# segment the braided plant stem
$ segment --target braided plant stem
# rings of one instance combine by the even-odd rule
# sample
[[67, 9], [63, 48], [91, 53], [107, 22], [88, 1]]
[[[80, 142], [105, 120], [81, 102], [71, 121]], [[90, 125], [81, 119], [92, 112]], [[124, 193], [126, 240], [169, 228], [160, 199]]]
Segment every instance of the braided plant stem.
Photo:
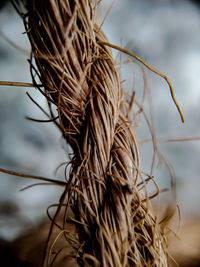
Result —
[[[107, 39], [97, 21], [95, 14], [97, 3], [91, 0], [28, 0], [23, 2], [26, 11], [22, 12], [18, 2], [13, 2], [23, 18], [25, 27], [31, 46], [31, 56], [30, 63], [33, 82], [46, 98], [50, 106], [55, 105], [57, 109], [59, 121], [59, 126], [66, 141], [71, 147], [73, 151], [73, 157], [71, 161], [68, 183], [60, 200], [57, 211], [53, 219], [45, 250], [43, 266], [51, 266], [60, 260], [59, 266], [167, 266], [165, 250], [165, 239], [158, 223], [152, 214], [148, 204], [148, 199], [138, 185], [139, 169], [139, 155], [133, 130], [127, 115], [129, 109], [125, 100], [116, 64], [112, 57], [111, 50], [106, 44]], [[73, 264], [71, 265], [69, 259], [73, 259]]]

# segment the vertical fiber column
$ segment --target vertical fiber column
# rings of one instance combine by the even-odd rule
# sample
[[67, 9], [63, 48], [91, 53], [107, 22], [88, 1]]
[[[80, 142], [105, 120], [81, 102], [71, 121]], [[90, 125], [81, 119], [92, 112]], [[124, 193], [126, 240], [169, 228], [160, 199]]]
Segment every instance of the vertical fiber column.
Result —
[[[66, 189], [61, 205], [65, 205], [67, 214], [67, 209], [72, 211], [78, 235], [77, 255], [72, 255], [82, 266], [166, 266], [166, 259], [162, 244], [163, 238], [158, 225], [149, 211], [137, 186], [137, 158], [135, 158], [135, 138], [126, 114], [126, 105], [123, 98], [123, 91], [120, 84], [117, 68], [109, 48], [99, 42], [107, 40], [96, 20], [95, 14], [96, 2], [91, 0], [28, 0], [23, 2], [27, 12], [22, 14], [27, 34], [32, 47], [31, 58], [31, 70], [34, 84], [40, 89], [34, 75], [35, 71], [44, 89], [43, 94], [48, 102], [56, 106], [58, 113], [60, 128], [64, 137], [73, 150], [74, 155], [71, 162], [70, 183]], [[47, 258], [44, 262], [45, 266], [51, 263], [51, 250], [47, 247]], [[66, 217], [64, 215], [63, 229], [67, 239]], [[34, 61], [38, 69], [34, 68]]]

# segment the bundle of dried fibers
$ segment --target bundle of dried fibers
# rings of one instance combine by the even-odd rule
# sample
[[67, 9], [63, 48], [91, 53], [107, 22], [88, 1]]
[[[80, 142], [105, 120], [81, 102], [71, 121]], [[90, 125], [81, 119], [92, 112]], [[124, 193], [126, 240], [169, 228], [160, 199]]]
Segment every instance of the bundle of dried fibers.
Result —
[[[51, 110], [52, 104], [57, 107], [59, 122], [59, 127], [65, 139], [73, 151], [69, 176], [58, 206], [52, 221], [45, 249], [43, 266], [52, 266], [59, 262], [58, 266], [160, 266], [167, 266], [167, 259], [165, 249], [165, 237], [148, 204], [148, 196], [145, 196], [138, 181], [139, 175], [139, 156], [134, 133], [127, 115], [129, 108], [125, 102], [123, 90], [120, 83], [118, 71], [107, 43], [106, 37], [98, 25], [95, 13], [98, 1], [86, 0], [27, 0], [23, 2], [14, 1], [14, 5], [23, 18], [26, 31], [32, 48], [30, 63], [33, 83], [47, 99]], [[21, 11], [21, 3], [25, 11]]]

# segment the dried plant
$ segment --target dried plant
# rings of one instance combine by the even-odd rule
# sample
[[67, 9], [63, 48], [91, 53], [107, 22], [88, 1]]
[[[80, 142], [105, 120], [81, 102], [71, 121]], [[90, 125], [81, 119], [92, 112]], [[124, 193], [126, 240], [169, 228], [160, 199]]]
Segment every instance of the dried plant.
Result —
[[[159, 194], [159, 187], [153, 196], [149, 196], [146, 189], [146, 184], [150, 179], [156, 184], [151, 176], [141, 182], [140, 163], [138, 148], [129, 117], [130, 111], [134, 102], [134, 94], [130, 101], [126, 101], [124, 92], [120, 82], [117, 66], [113, 59], [110, 47], [117, 48], [116, 46], [109, 44], [97, 20], [95, 12], [99, 1], [85, 0], [27, 0], [25, 1], [14, 1], [15, 7], [23, 18], [25, 29], [31, 45], [30, 69], [34, 86], [38, 88], [48, 101], [51, 116], [50, 120], [56, 123], [66, 141], [71, 147], [73, 151], [69, 175], [64, 183], [60, 182], [64, 189], [55, 213], [51, 218], [51, 225], [46, 243], [43, 261], [43, 266], [97, 266], [167, 266], [167, 258], [165, 234], [153, 213], [150, 206], [149, 199], [153, 198]], [[172, 87], [166, 76], [149, 67], [146, 63], [129, 53], [153, 71], [165, 78], [170, 87], [172, 96], [175, 101]], [[52, 106], [57, 108], [57, 116], [53, 115]], [[127, 51], [119, 48], [123, 52]]]

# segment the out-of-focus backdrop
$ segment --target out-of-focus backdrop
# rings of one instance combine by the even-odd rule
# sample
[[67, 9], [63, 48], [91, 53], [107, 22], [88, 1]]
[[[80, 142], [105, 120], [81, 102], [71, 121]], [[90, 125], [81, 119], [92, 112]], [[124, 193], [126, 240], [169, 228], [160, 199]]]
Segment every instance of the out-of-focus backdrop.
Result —
[[[167, 83], [156, 75], [145, 69], [149, 89], [151, 93], [153, 115], [156, 137], [160, 139], [187, 138], [200, 137], [200, 81], [200, 11], [198, 1], [180, 0], [103, 0], [99, 11], [101, 23], [104, 19], [103, 28], [110, 42], [123, 47], [136, 54], [161, 72], [169, 77], [173, 85], [176, 97], [183, 111], [186, 123], [182, 124], [175, 106], [172, 101]], [[42, 112], [27, 98], [26, 91], [47, 110], [45, 101], [39, 92], [32, 88], [8, 87], [0, 86], [0, 167], [11, 170], [49, 177], [62, 177], [64, 170], [61, 166], [57, 174], [53, 173], [58, 165], [69, 160], [66, 147], [56, 127], [51, 123], [36, 123], [26, 120], [25, 116], [41, 119], [46, 119]], [[0, 238], [11, 240], [21, 233], [23, 229], [33, 226], [44, 216], [48, 205], [57, 203], [62, 189], [49, 186], [37, 186], [19, 193], [20, 189], [35, 182], [30, 180], [0, 174]], [[183, 214], [195, 217], [200, 216], [199, 204], [200, 200], [200, 141], [188, 141], [186, 142], [177, 142], [159, 143], [159, 148], [173, 167], [176, 177], [178, 203]], [[1, 2], [0, 17], [0, 80], [31, 82], [28, 63], [29, 53], [29, 44], [25, 34], [22, 21], [11, 5]], [[139, 99], [143, 84], [141, 71], [137, 64], [122, 69], [122, 78], [126, 80], [123, 87], [134, 88]], [[161, 164], [157, 164], [154, 174], [161, 188], [170, 188], [170, 177], [165, 166]], [[151, 165], [152, 151], [152, 145], [148, 143], [140, 146], [142, 163], [142, 170], [149, 173]], [[137, 141], [148, 140], [150, 136], [142, 118], [136, 130]], [[118, 52], [113, 51], [114, 56], [119, 59]]]

